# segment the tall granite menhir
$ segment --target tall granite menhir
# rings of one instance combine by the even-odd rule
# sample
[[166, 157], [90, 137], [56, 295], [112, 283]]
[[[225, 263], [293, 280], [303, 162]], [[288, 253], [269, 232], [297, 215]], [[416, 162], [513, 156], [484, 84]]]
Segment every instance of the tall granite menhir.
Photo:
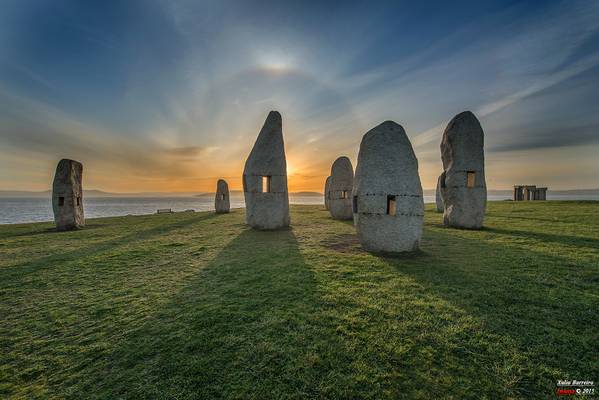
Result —
[[246, 223], [255, 229], [269, 230], [287, 227], [290, 223], [285, 153], [283, 140], [281, 115], [275, 111], [271, 111], [268, 116], [260, 132], [252, 150], [245, 164], [243, 175], [243, 183], [246, 211]]
[[56, 170], [53, 183], [52, 200], [53, 212], [57, 230], [63, 231], [81, 228], [85, 225], [83, 205], [82, 172], [83, 168], [81, 163], [68, 159], [62, 159], [58, 164]]
[[225, 180], [219, 179], [217, 183], [217, 188], [215, 196], [215, 207], [216, 213], [230, 213], [230, 198], [228, 186], [227, 182]]
[[442, 197], [444, 205], [444, 224], [448, 226], [471, 229], [482, 229], [486, 205], [487, 196], [484, 165], [484, 135], [483, 130], [476, 116], [471, 111], [466, 111], [459, 114], [452, 119], [445, 130], [441, 144], [441, 152], [444, 171], [440, 184]]
[[353, 180], [354, 176], [351, 162], [347, 157], [343, 156], [336, 159], [331, 168], [331, 176], [329, 192], [330, 193], [329, 202], [329, 210], [332, 218], [340, 220], [350, 220], [353, 218], [351, 194], [353, 187]]
[[410, 142], [403, 128], [393, 121], [386, 121], [366, 133], [361, 141], [352, 194], [354, 221], [361, 244], [367, 251], [382, 252], [404, 252], [418, 249], [422, 233], [424, 210], [423, 193], [418, 171], [418, 162]]

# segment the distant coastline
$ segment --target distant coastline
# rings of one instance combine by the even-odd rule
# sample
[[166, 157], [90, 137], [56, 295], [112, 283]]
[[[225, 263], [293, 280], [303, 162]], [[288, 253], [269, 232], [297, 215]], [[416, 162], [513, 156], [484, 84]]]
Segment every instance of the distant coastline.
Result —
[[[121, 193], [107, 192], [93, 189], [91, 190], [84, 190], [84, 196], [87, 198], [154, 198], [193, 197], [213, 197], [215, 192], [141, 192]], [[30, 191], [0, 190], [0, 198], [48, 198], [52, 195], [50, 190], [42, 191]], [[555, 190], [548, 190], [549, 195], [562, 196], [590, 196], [594, 197], [599, 196], [599, 189], [577, 189]], [[301, 191], [299, 192], [289, 192], [290, 196], [315, 197], [322, 197], [323, 193], [310, 191]], [[512, 190], [503, 190], [488, 190], [488, 196], [512, 196]], [[425, 189], [423, 192], [424, 196], [434, 196], [436, 190], [432, 189]], [[243, 196], [242, 190], [231, 190], [231, 196]]]

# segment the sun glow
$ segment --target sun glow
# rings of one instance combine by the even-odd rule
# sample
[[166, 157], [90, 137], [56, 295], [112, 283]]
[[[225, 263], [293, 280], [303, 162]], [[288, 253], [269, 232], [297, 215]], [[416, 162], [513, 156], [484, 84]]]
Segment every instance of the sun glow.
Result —
[[295, 167], [295, 166], [288, 162], [287, 163], [287, 176], [294, 175], [297, 171]]
[[278, 51], [266, 51], [257, 56], [257, 63], [259, 67], [273, 72], [283, 72], [292, 68], [294, 64], [292, 58], [289, 54]]

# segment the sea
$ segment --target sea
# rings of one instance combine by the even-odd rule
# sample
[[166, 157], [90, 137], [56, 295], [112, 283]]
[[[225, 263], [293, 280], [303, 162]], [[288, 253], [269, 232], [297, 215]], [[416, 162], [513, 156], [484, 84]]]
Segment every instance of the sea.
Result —
[[[209, 196], [202, 196], [198, 197], [89, 197], [84, 200], [84, 212], [85, 218], [91, 218], [134, 215], [154, 214], [159, 209], [170, 209], [175, 212], [192, 210], [197, 211], [209, 211], [214, 210], [214, 198]], [[51, 199], [38, 197], [24, 198], [7, 198], [0, 198], [0, 224], [12, 224], [53, 221]], [[290, 194], [290, 204], [323, 205], [323, 196], [306, 196]], [[548, 200], [599, 200], [599, 196], [593, 195], [579, 195], [557, 194], [552, 195], [548, 193]], [[231, 208], [244, 208], [244, 201], [242, 196], [231, 196]], [[489, 194], [488, 200], [509, 200], [509, 195], [495, 195]], [[434, 196], [424, 195], [425, 204], [435, 202]]]

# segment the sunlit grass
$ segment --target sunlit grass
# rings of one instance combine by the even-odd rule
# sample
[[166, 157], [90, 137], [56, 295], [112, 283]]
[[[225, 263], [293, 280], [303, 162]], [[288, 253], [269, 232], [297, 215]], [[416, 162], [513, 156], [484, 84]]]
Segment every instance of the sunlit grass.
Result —
[[446, 229], [441, 224], [441, 216], [427, 207], [425, 231], [420, 253], [392, 258], [364, 253], [356, 240], [352, 223], [332, 220], [320, 206], [292, 206], [292, 230], [259, 233], [245, 228], [241, 209], [227, 215], [188, 213], [89, 220], [87, 228], [76, 232], [53, 232], [49, 223], [0, 227], [0, 397], [83, 398], [373, 398], [552, 398], [557, 379], [595, 379], [599, 374], [597, 351], [599, 307], [599, 202], [548, 202], [528, 203], [490, 202], [484, 231]]

